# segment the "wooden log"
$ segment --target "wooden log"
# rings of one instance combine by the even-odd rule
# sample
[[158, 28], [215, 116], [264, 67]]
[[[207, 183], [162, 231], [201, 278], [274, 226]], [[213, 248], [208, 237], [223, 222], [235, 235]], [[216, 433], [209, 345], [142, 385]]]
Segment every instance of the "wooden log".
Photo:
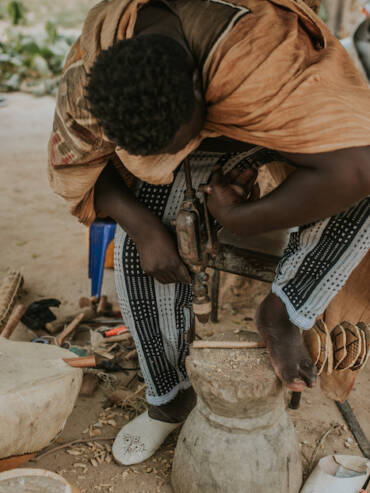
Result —
[[1, 336], [7, 339], [9, 339], [12, 334], [20, 321], [26, 310], [25, 306], [21, 304], [19, 304], [14, 310], [11, 315], [6, 325], [1, 334]]
[[215, 341], [197, 340], [193, 342], [192, 347], [196, 349], [210, 348], [219, 349], [245, 349], [262, 348], [266, 347], [264, 342], [248, 341]]

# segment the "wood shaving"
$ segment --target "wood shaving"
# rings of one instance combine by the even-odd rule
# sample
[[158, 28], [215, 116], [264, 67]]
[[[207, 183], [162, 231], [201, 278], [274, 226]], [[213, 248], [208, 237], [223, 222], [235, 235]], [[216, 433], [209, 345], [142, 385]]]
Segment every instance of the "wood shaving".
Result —
[[79, 449], [67, 449], [66, 451], [69, 455], [76, 456], [82, 455], [83, 452]]

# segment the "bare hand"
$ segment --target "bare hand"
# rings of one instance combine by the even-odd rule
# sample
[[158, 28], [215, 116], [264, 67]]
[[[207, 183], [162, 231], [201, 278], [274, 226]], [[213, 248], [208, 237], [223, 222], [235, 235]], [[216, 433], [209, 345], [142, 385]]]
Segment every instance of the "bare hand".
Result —
[[213, 174], [209, 185], [204, 189], [208, 194], [207, 204], [210, 211], [220, 224], [226, 225], [228, 215], [241, 204], [245, 204], [246, 201], [259, 199], [259, 188], [255, 181], [257, 177], [257, 172], [251, 169], [247, 169], [241, 172], [234, 170], [230, 173], [226, 175], [223, 174], [222, 169], [218, 166]]
[[140, 258], [141, 266], [144, 272], [163, 284], [176, 283], [176, 282], [189, 284], [191, 281], [191, 277], [187, 268], [181, 259], [177, 250], [175, 242], [170, 233], [164, 225], [160, 224], [155, 227], [152, 231], [147, 231], [143, 238], [135, 238], [137, 250]]

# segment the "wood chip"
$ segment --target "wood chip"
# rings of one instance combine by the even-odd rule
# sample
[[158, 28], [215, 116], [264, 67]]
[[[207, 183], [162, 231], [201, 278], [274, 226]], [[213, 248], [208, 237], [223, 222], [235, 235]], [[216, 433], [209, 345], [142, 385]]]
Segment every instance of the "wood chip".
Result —
[[67, 449], [66, 451], [69, 455], [76, 456], [82, 455], [82, 451], [78, 449]]
[[119, 406], [124, 406], [134, 399], [134, 397], [135, 393], [130, 390], [119, 389], [114, 392], [109, 397], [110, 401]]
[[93, 428], [95, 429], [91, 429], [89, 432], [90, 437], [92, 437], [101, 436], [102, 434], [102, 433], [101, 429], [97, 428]]
[[91, 457], [90, 461], [93, 466], [93, 467], [97, 467], [98, 465], [98, 463], [96, 459], [92, 458]]
[[97, 455], [96, 454], [95, 459], [98, 463], [98, 464], [102, 464], [103, 463], [105, 459], [105, 455]]

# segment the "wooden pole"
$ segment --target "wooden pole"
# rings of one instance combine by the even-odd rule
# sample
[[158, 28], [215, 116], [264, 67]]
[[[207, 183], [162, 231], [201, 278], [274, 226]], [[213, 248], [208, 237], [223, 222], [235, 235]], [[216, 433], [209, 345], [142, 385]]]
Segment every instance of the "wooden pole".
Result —
[[245, 349], [264, 348], [266, 347], [264, 342], [246, 341], [213, 341], [197, 340], [193, 342], [193, 348], [198, 349], [206, 348], [223, 349]]

